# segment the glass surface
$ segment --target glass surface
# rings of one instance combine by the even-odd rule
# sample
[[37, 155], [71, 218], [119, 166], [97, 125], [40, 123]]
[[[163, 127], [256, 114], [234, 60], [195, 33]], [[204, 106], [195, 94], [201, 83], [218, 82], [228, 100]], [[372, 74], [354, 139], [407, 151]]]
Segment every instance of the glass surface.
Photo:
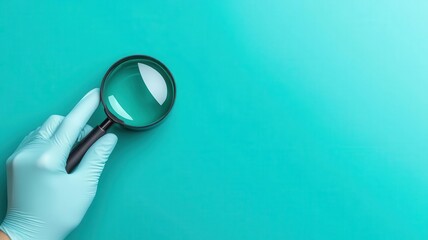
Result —
[[105, 106], [109, 112], [127, 125], [134, 127], [141, 127], [149, 125], [155, 122], [164, 116], [170, 108], [174, 98], [172, 79], [168, 72], [158, 64], [148, 59], [140, 58], [142, 59], [133, 59], [123, 62], [113, 70], [105, 80], [103, 88], [103, 98]]

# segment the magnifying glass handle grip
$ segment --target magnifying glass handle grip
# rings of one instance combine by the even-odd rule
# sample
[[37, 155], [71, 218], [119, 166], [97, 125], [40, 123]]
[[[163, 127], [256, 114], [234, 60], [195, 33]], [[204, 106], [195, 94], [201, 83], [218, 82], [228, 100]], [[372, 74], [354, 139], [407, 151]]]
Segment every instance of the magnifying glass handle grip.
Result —
[[106, 130], [105, 130], [99, 126], [97, 126], [82, 140], [73, 148], [69, 155], [68, 160], [67, 158], [66, 169], [67, 173], [71, 173], [74, 169], [81, 161], [83, 157], [90, 147], [100, 138], [106, 133]]

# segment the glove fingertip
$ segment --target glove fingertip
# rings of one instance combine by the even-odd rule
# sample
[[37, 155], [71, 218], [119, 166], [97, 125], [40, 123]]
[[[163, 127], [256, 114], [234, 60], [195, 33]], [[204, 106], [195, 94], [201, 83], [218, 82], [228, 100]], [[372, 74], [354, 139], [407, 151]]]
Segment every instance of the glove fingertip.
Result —
[[94, 176], [100, 177], [99, 176], [103, 170], [104, 166], [106, 163], [116, 144], [118, 139], [116, 135], [111, 133], [108, 133], [102, 137], [95, 142], [87, 152], [83, 158], [82, 161], [77, 168], [75, 172], [86, 175], [89, 173], [96, 173]]
[[104, 134], [106, 135], [102, 137], [107, 139], [109, 139], [105, 141], [108, 141], [110, 144], [115, 145], [117, 143], [118, 139], [118, 137], [113, 133], [106, 133], [108, 134]]
[[115, 147], [118, 140], [117, 136], [115, 134], [111, 133], [108, 133], [98, 140], [99, 142], [94, 147], [96, 148], [94, 152], [95, 152], [102, 161], [107, 161], [114, 148]]

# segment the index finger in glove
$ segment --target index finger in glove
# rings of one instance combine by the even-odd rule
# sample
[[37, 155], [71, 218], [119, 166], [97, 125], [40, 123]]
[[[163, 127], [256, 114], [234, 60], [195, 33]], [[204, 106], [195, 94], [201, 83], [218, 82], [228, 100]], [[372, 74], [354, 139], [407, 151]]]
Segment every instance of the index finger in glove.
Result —
[[56, 130], [53, 137], [58, 144], [68, 153], [75, 142], [88, 121], [97, 108], [100, 102], [99, 97], [99, 89], [96, 88], [87, 93], [78, 103], [72, 110], [63, 120]]

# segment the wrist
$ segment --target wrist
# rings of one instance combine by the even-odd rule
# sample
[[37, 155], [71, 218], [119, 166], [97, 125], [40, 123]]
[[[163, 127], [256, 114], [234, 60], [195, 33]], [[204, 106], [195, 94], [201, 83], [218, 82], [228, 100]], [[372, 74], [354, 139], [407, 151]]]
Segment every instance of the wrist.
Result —
[[10, 240], [10, 239], [7, 234], [0, 230], [0, 240]]
[[2, 223], [0, 225], [0, 240], [11, 240], [11, 234], [8, 229], [5, 225], [6, 225], [5, 223], [6, 219], [4, 219]]

